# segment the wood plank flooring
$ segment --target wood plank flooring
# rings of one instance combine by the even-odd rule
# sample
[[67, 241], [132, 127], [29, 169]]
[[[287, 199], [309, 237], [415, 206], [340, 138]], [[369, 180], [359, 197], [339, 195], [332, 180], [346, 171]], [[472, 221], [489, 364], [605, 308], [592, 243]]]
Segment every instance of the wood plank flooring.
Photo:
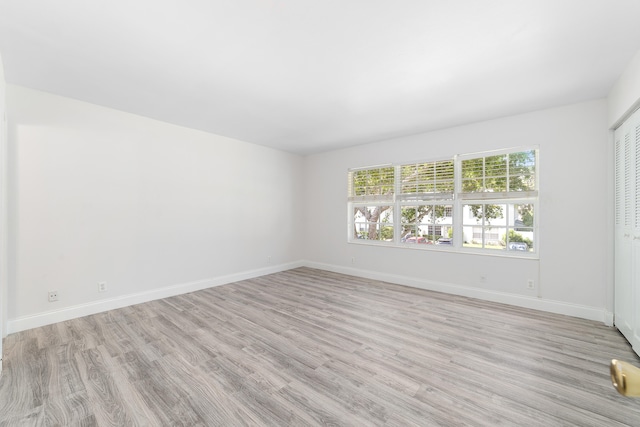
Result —
[[10, 335], [5, 340], [4, 371], [0, 380], [0, 426], [316, 426], [640, 426], [640, 400], [620, 397], [611, 385], [607, 367], [612, 357], [640, 366], [640, 362], [622, 336], [614, 329], [595, 322], [373, 281], [307, 268], [302, 268], [94, 315]]

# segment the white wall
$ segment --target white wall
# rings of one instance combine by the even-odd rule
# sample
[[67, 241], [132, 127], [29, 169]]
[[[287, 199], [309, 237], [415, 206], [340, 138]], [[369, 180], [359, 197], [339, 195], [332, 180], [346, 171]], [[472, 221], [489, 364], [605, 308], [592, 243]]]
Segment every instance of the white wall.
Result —
[[[303, 158], [278, 151], [20, 87], [7, 86], [9, 126], [9, 254], [8, 319], [9, 332], [301, 265], [300, 258], [305, 258], [308, 265], [407, 284], [605, 321], [611, 310], [605, 261], [610, 245], [599, 240], [609, 220], [607, 205], [595, 202], [606, 195], [610, 181], [601, 160], [607, 157], [607, 106], [604, 99], [325, 153]], [[539, 144], [541, 176], [539, 260], [356, 245], [346, 243], [346, 172], [349, 167], [434, 158], [453, 154]], [[59, 290], [60, 302], [47, 303], [47, 290]], [[97, 293], [97, 282], [106, 280], [109, 291]], [[533, 278], [538, 288], [531, 292], [525, 285]], [[587, 202], [588, 215], [581, 212]]]
[[[10, 184], [10, 237], [9, 333], [56, 321], [288, 268], [298, 258], [297, 209], [300, 205], [302, 158], [287, 153], [25, 88], [8, 85]], [[58, 290], [59, 301], [51, 303], [46, 300], [48, 290]], [[108, 292], [98, 293], [97, 282], [107, 281]]]
[[609, 103], [608, 108], [608, 124], [610, 128], [614, 128], [620, 125], [623, 120], [630, 115], [631, 112], [640, 106], [640, 51], [638, 51], [624, 70], [619, 78], [614, 85], [609, 94], [608, 99]]
[[[308, 217], [305, 229], [305, 256], [315, 266], [417, 286], [483, 298], [610, 322], [610, 300], [606, 298], [609, 287], [605, 260], [610, 249], [607, 243], [601, 243], [607, 232], [607, 204], [598, 202], [609, 193], [607, 170], [602, 161], [607, 158], [607, 107], [605, 99], [422, 134], [310, 156], [305, 159], [307, 206]], [[347, 168], [392, 162], [415, 161], [480, 151], [538, 144], [540, 152], [539, 260], [391, 248], [347, 243]], [[533, 291], [527, 290], [527, 279], [535, 279], [538, 288]], [[486, 282], [481, 282], [480, 275], [486, 275]]]
[[7, 254], [7, 232], [6, 221], [7, 217], [6, 212], [7, 208], [6, 199], [6, 178], [7, 174], [6, 149], [6, 120], [5, 111], [6, 85], [4, 75], [4, 66], [0, 55], [0, 373], [2, 369], [3, 349], [2, 340], [7, 334], [6, 328], [7, 322]]

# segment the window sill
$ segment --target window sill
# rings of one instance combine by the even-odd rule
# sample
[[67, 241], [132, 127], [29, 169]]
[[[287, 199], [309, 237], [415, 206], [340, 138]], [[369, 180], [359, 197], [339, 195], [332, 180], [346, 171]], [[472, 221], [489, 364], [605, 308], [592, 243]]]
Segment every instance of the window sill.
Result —
[[462, 248], [442, 245], [422, 244], [398, 244], [391, 242], [383, 242], [361, 239], [363, 240], [348, 240], [348, 244], [371, 246], [398, 249], [403, 249], [428, 252], [453, 253], [469, 255], [475, 255], [495, 257], [539, 260], [539, 256], [538, 252], [530, 252], [524, 253], [520, 251], [494, 250], [488, 250], [469, 248]]

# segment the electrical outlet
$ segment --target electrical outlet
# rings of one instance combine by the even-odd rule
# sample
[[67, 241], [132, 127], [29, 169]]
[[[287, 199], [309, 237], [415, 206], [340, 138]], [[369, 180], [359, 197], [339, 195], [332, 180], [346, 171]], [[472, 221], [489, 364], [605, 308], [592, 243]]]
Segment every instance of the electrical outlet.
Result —
[[55, 291], [49, 291], [48, 294], [48, 301], [51, 302], [58, 301], [58, 291], [54, 290]]
[[487, 281], [487, 275], [485, 274], [481, 274], [480, 277], [480, 283], [486, 283]]
[[355, 264], [355, 257], [352, 257], [351, 260], [351, 264]]
[[528, 289], [534, 289], [535, 287], [535, 283], [533, 279], [529, 279], [527, 282], [527, 285]]
[[271, 256], [268, 256], [267, 259], [268, 264], [271, 264], [272, 259]]
[[98, 285], [98, 292], [106, 292], [107, 290], [107, 283], [105, 282], [99, 282]]

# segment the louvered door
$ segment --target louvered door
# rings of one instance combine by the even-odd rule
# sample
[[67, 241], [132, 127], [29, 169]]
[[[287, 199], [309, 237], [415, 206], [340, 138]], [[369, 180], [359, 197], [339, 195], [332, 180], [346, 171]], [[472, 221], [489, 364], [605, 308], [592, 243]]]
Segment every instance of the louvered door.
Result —
[[615, 325], [631, 343], [636, 353], [640, 353], [640, 111], [636, 111], [615, 133], [615, 270]]

